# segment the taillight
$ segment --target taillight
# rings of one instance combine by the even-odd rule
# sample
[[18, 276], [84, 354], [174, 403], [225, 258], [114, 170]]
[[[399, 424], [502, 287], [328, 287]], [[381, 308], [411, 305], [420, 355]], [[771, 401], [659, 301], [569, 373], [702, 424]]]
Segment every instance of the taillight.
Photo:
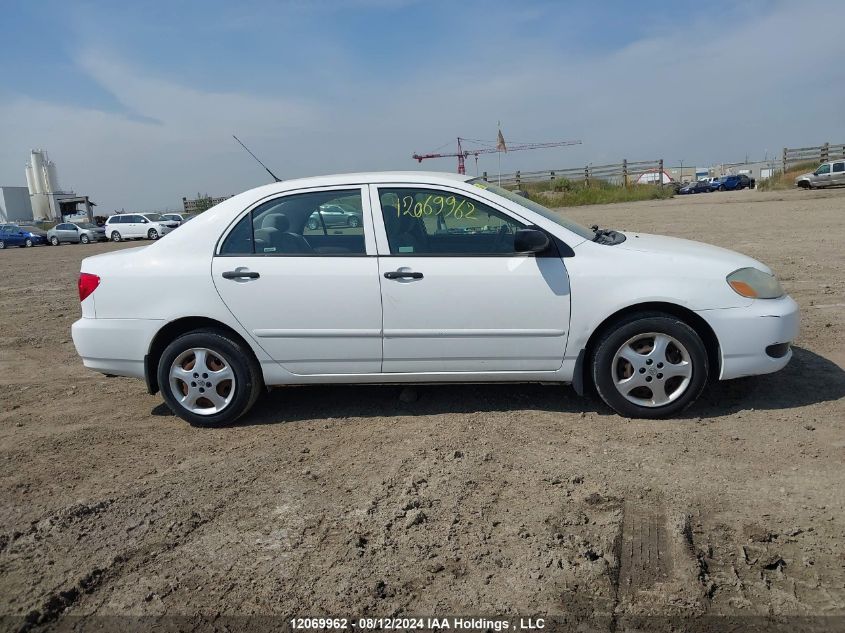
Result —
[[100, 276], [84, 272], [79, 274], [78, 287], [80, 302], [83, 301], [96, 290], [100, 282]]

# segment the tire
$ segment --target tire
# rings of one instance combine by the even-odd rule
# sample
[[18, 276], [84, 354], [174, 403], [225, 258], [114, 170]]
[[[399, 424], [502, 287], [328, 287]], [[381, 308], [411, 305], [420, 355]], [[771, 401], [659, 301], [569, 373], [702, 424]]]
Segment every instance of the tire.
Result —
[[154, 229], [150, 229], [147, 234], [147, 237], [151, 240], [157, 240], [159, 236], [156, 230]]
[[307, 223], [307, 225], [308, 229], [312, 230], [316, 230], [318, 227], [318, 222], [314, 219], [309, 219]]
[[25, 241], [25, 242], [24, 246], [28, 248], [33, 246], [33, 243], [31, 239], [29, 238], [28, 237]]
[[354, 215], [353, 215], [349, 217], [347, 222], [348, 226], [352, 228], [356, 228], [360, 226], [360, 221], [358, 217]]
[[119, 242], [123, 239], [118, 231], [113, 231], [110, 237], [112, 241], [117, 242]]
[[[228, 425], [234, 422], [252, 407], [259, 395], [263, 382], [260, 368], [251, 351], [235, 340], [226, 332], [215, 329], [201, 329], [181, 335], [166, 347], [159, 361], [157, 371], [158, 383], [165, 402], [174, 413], [192, 425], [204, 427], [215, 427]], [[209, 388], [200, 381], [188, 383], [177, 377], [171, 378], [171, 372], [191, 378], [201, 378], [210, 374], [206, 379], [213, 383], [213, 367], [220, 365], [229, 368], [234, 379], [225, 379]], [[192, 350], [204, 351], [206, 358], [205, 371], [193, 371], [196, 367], [197, 356]], [[183, 396], [194, 397], [193, 408], [179, 403]], [[199, 389], [207, 389], [204, 394], [211, 394], [213, 389], [217, 392], [213, 403], [210, 396], [200, 394]]]
[[718, 188], [719, 191], [726, 191], [726, 189], [724, 185], [720, 185]]
[[59, 246], [60, 244], [60, 242], [57, 236], [56, 237], [55, 235], [50, 238], [50, 243], [54, 246]]
[[[665, 418], [680, 413], [697, 399], [707, 382], [709, 371], [707, 351], [699, 335], [688, 325], [677, 317], [662, 313], [643, 313], [632, 314], [603, 333], [594, 349], [591, 359], [591, 372], [594, 384], [602, 400], [619, 414], [631, 418]], [[660, 353], [654, 346], [658, 339], [667, 344]], [[616, 386], [622, 380], [634, 380], [633, 385]]]
[[81, 235], [80, 238], [80, 243], [82, 244], [86, 244], [90, 243], [90, 238], [86, 235]]
[[5, 242], [2, 240], [0, 240], [0, 250], [6, 249], [5, 248]]

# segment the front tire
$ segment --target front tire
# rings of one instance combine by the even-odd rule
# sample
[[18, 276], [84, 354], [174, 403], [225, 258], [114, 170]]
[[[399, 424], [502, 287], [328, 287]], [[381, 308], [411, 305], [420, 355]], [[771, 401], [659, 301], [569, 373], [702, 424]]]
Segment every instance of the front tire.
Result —
[[699, 335], [688, 325], [677, 317], [660, 313], [637, 313], [620, 322], [603, 334], [594, 350], [591, 361], [592, 378], [598, 392], [605, 403], [621, 415], [632, 418], [665, 418], [681, 412], [696, 400], [706, 384], [709, 372], [707, 351]]
[[147, 234], [147, 237], [151, 240], [157, 240], [159, 236], [156, 230], [154, 229], [150, 229]]
[[260, 392], [262, 381], [260, 368], [251, 351], [224, 331], [213, 329], [203, 329], [184, 334], [169, 344], [162, 354], [157, 369], [158, 383], [165, 402], [174, 413], [192, 425], [206, 427], [224, 426], [232, 423], [247, 412], [254, 404]]
[[33, 243], [31, 239], [29, 238], [28, 237], [25, 241], [25, 247], [27, 247], [28, 248], [33, 246]]
[[356, 228], [360, 225], [360, 221], [358, 217], [354, 215], [353, 215], [348, 218], [348, 219], [347, 223], [350, 228]]
[[123, 239], [118, 231], [113, 231], [110, 236], [112, 241], [115, 242], [119, 242]]
[[82, 244], [86, 244], [90, 243], [90, 239], [87, 235], [84, 235], [80, 236], [80, 243]]

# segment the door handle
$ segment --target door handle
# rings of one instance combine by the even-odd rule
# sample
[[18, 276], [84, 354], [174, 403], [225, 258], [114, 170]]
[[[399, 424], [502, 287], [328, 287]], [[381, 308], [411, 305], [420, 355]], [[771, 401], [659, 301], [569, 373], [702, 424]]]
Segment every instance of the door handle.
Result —
[[384, 277], [388, 279], [400, 279], [404, 278], [413, 279], [421, 279], [425, 276], [421, 272], [403, 271], [390, 271], [384, 273]]
[[221, 276], [226, 279], [239, 279], [243, 278], [252, 279], [256, 279], [260, 277], [260, 274], [257, 272], [238, 269], [239, 270], [228, 271], [224, 271]]

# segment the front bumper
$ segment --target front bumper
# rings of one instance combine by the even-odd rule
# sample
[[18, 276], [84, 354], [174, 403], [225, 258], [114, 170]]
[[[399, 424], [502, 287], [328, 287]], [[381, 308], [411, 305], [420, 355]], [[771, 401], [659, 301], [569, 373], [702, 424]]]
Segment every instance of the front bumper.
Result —
[[166, 322], [162, 320], [142, 319], [103, 319], [82, 317], [71, 326], [72, 337], [77, 353], [81, 356], [86, 367], [106, 374], [144, 378], [144, 357], [148, 353], [153, 337]]
[[[780, 370], [788, 363], [792, 356], [791, 349], [784, 354], [775, 346], [794, 341], [799, 331], [799, 313], [797, 303], [789, 295], [776, 299], [756, 299], [747, 307], [697, 311], [712, 328], [719, 342], [721, 358], [720, 380], [770, 373]], [[776, 357], [769, 354], [776, 353]]]

